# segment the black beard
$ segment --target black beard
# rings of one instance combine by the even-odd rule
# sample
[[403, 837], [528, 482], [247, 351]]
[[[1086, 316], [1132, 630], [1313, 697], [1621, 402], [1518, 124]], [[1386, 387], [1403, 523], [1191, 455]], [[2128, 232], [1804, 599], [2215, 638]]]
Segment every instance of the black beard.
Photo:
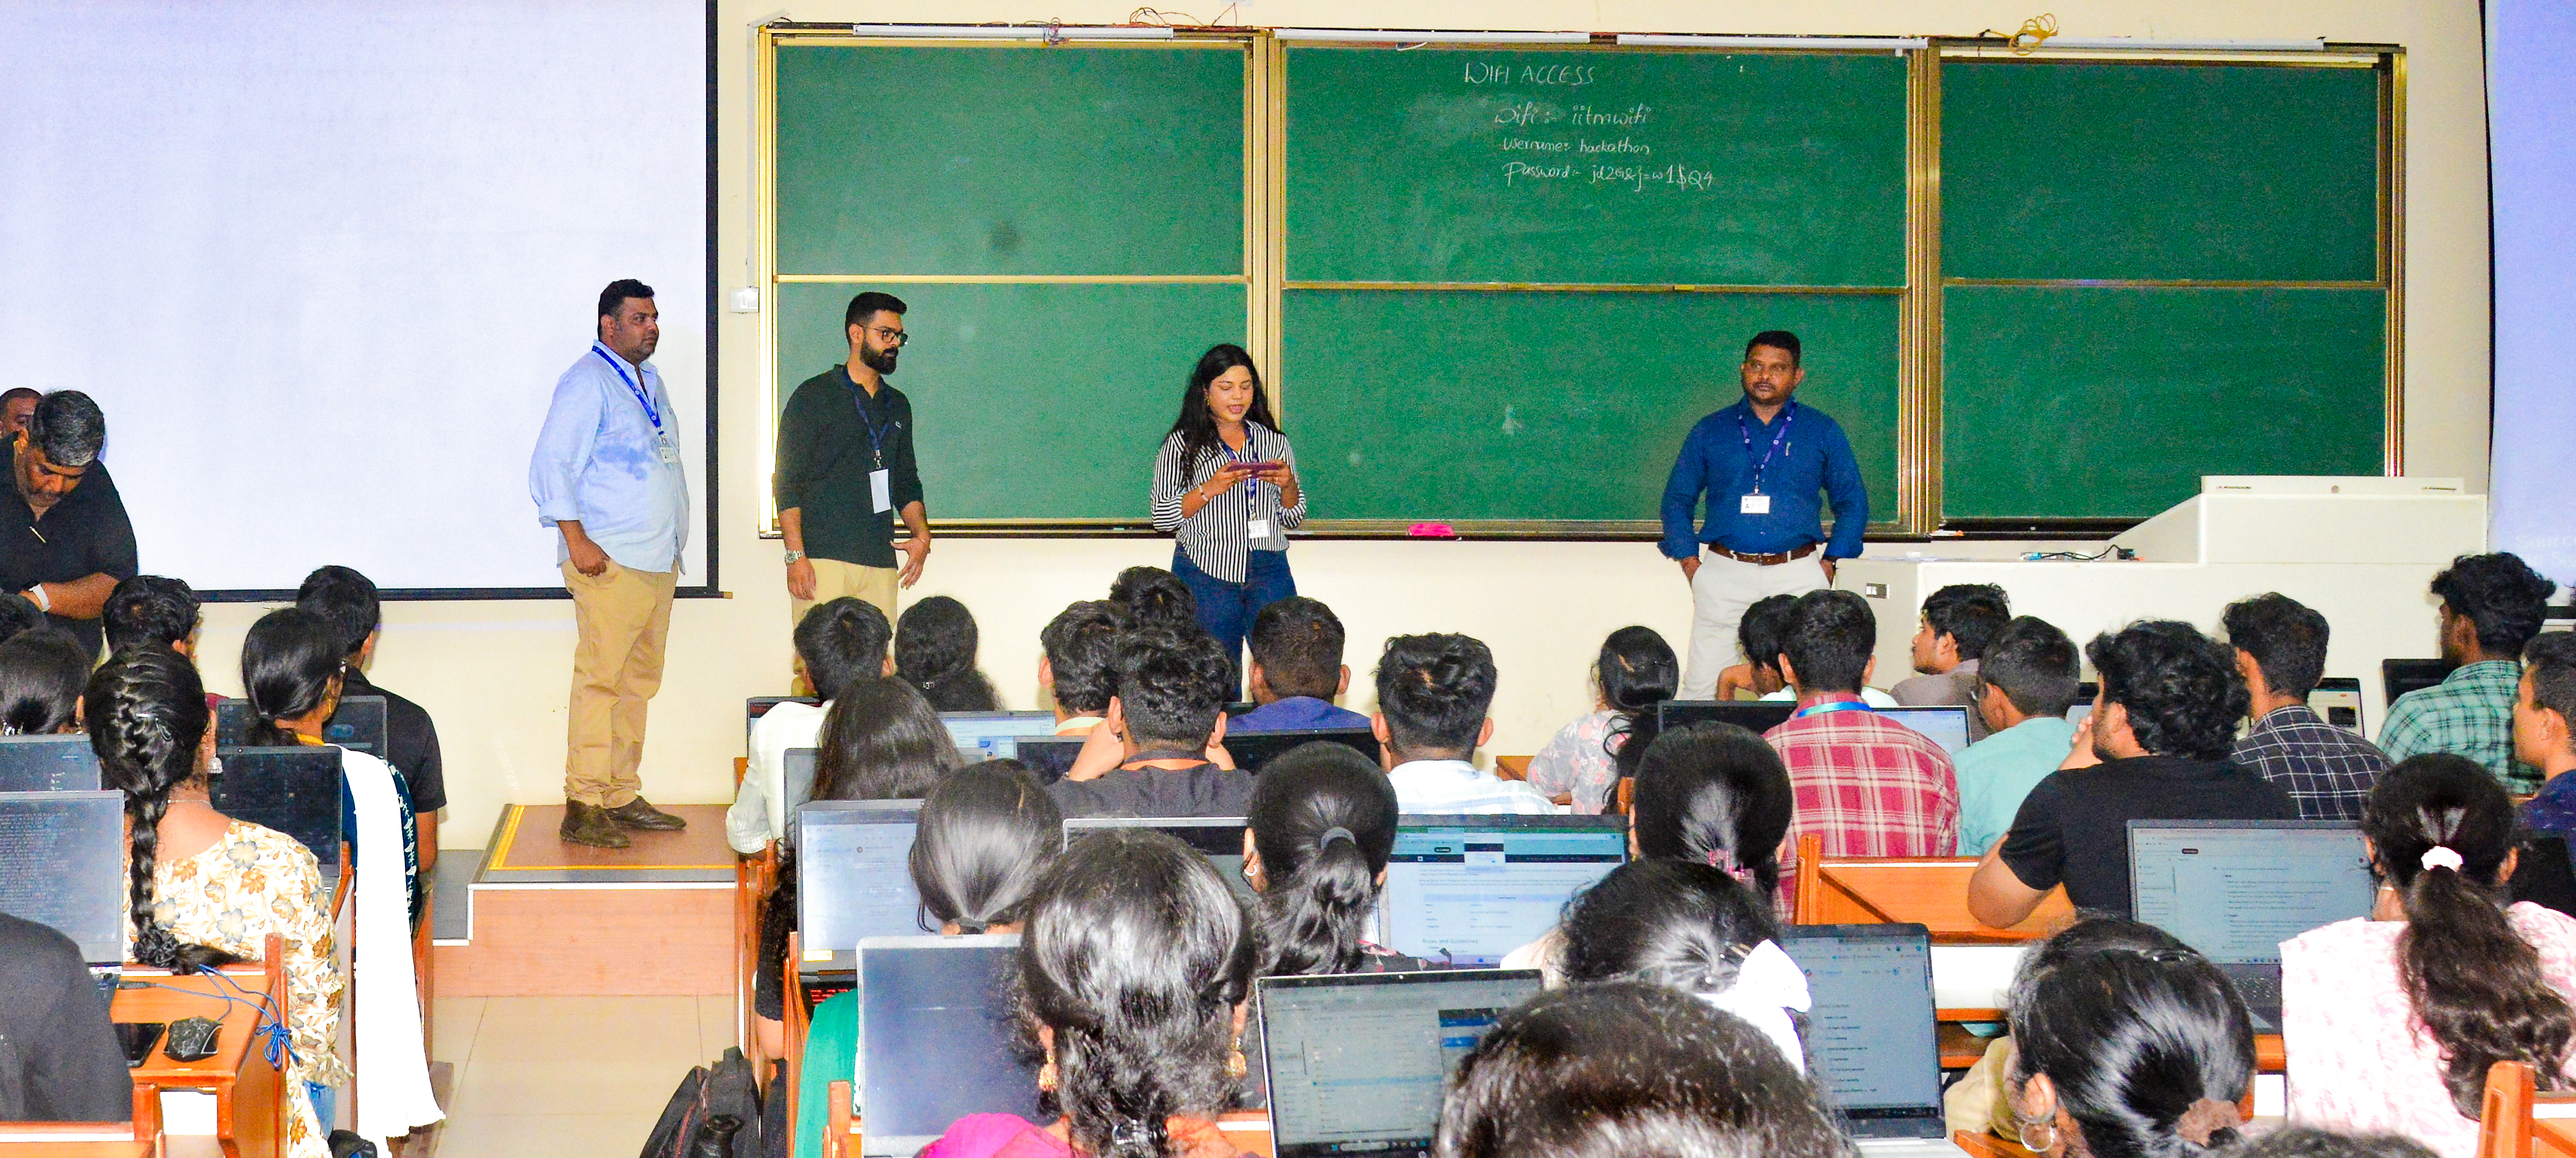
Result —
[[881, 375], [895, 373], [898, 364], [899, 351], [892, 350], [877, 352], [863, 349], [859, 356], [863, 364]]

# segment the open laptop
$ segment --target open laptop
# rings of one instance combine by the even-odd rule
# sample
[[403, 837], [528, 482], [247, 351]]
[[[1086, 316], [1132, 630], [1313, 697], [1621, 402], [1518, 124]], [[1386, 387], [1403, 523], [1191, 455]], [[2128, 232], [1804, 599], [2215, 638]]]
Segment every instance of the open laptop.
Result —
[[1674, 700], [1657, 704], [1659, 730], [1667, 731], [1697, 723], [1711, 721], [1733, 723], [1760, 734], [1778, 726], [1794, 714], [1797, 705], [1792, 701], [1688, 701]]
[[1063, 821], [1063, 838], [1067, 848], [1085, 832], [1119, 828], [1148, 829], [1173, 836], [1208, 858], [1236, 896], [1248, 906], [1258, 901], [1244, 874], [1243, 840], [1247, 830], [1245, 818], [1098, 818], [1071, 818]]
[[1045, 711], [943, 712], [940, 716], [963, 760], [970, 764], [996, 758], [1016, 758], [1016, 739], [1028, 736], [1052, 736], [1057, 723], [1053, 714]]
[[2369, 914], [2375, 892], [2358, 828], [2348, 822], [2272, 820], [2130, 820], [2128, 825], [2135, 918], [2168, 932], [2206, 956], [2237, 986], [2260, 1032], [2278, 1032], [2281, 1014], [2281, 942], [2324, 925]]
[[95, 791], [102, 787], [102, 768], [88, 737], [80, 734], [63, 735], [29, 735], [0, 737], [0, 792]]
[[1025, 766], [1044, 784], [1052, 784], [1062, 779], [1072, 766], [1086, 742], [1083, 736], [1022, 737], [1015, 744], [1015, 758]]
[[1876, 709], [1878, 714], [1905, 725], [1935, 742], [1948, 754], [1955, 756], [1969, 745], [1968, 707], [1959, 706], [1903, 706]]
[[781, 758], [784, 806], [791, 819], [790, 830], [787, 835], [792, 847], [796, 838], [792, 819], [794, 811], [812, 799], [819, 751], [813, 748], [791, 748], [784, 751]]
[[2329, 723], [2366, 737], [2363, 703], [2359, 680], [2351, 677], [2328, 677], [2322, 679], [2307, 697], [2307, 704]]
[[[341, 699], [334, 714], [324, 727], [323, 738], [328, 743], [384, 758], [387, 750], [387, 702], [383, 696], [353, 696]], [[216, 712], [217, 740], [219, 745], [233, 746], [242, 745], [254, 717], [247, 700], [225, 699], [218, 703]]]
[[215, 810], [231, 818], [266, 827], [297, 840], [314, 854], [326, 891], [336, 888], [344, 843], [343, 820], [348, 808], [340, 751], [334, 747], [288, 747], [221, 748], [217, 751], [222, 773], [209, 777], [210, 802]]
[[114, 968], [123, 961], [126, 948], [122, 910], [127, 880], [125, 871], [124, 794], [112, 791], [51, 790], [0, 793], [0, 912], [56, 929], [72, 940], [92, 969]]
[[2455, 666], [2440, 659], [2382, 659], [2381, 664], [2383, 683], [2383, 710], [2390, 708], [2403, 694], [2440, 684]]
[[1812, 1074], [1826, 1090], [1842, 1127], [1866, 1156], [1957, 1155], [1963, 1152], [1949, 1138], [1943, 1107], [1928, 929], [1920, 924], [1792, 926], [1777, 941], [1807, 976], [1812, 1004], [1806, 1034]]
[[1505, 1011], [1539, 992], [1542, 982], [1535, 970], [1274, 977], [1258, 980], [1259, 1010], [1273, 1147], [1277, 1158], [1342, 1158], [1349, 1155], [1426, 1156], [1431, 1152], [1447, 1083], [1461, 1061]]
[[1378, 909], [1378, 944], [1450, 968], [1498, 967], [1504, 955], [1554, 928], [1566, 902], [1626, 861], [1626, 820], [1616, 816], [1401, 816]]
[[867, 937], [857, 945], [864, 1033], [854, 1068], [867, 1123], [859, 1148], [864, 1158], [909, 1158], [945, 1133], [960, 1118], [977, 1113], [1011, 1113], [1038, 1125], [1053, 1120], [1039, 1110], [1036, 1065], [1019, 1053], [1008, 989], [1017, 966], [1018, 935]]
[[1238, 768], [1256, 773], [1277, 757], [1308, 743], [1327, 742], [1342, 744], [1362, 754], [1373, 764], [1381, 760], [1379, 743], [1369, 728], [1350, 729], [1312, 729], [1227, 731], [1221, 742]]
[[839, 974], [842, 985], [823, 984], [821, 996], [846, 987], [847, 976], [855, 969], [858, 943], [869, 937], [912, 936], [931, 931], [909, 872], [909, 858], [921, 804], [919, 800], [811, 801], [796, 808], [791, 825], [796, 832], [801, 970], [811, 978]]

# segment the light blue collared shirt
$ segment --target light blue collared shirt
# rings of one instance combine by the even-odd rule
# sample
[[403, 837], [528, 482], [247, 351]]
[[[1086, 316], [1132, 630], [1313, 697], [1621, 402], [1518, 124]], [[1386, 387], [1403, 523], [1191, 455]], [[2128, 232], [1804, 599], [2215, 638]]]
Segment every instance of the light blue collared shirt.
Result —
[[[542, 525], [550, 528], [565, 520], [579, 520], [586, 534], [623, 568], [648, 572], [676, 572], [689, 529], [687, 484], [676, 450], [666, 462], [660, 448], [666, 439], [677, 448], [677, 420], [657, 371], [649, 365], [635, 366], [596, 341], [558, 380], [532, 456], [528, 485]], [[639, 379], [662, 420], [660, 434], [628, 381]], [[569, 554], [558, 539], [558, 563]]]

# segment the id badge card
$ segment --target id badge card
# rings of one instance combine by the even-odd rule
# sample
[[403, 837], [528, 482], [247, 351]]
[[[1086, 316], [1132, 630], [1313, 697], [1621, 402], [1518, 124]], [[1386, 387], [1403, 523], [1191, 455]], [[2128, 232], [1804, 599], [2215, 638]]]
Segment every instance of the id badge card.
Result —
[[1249, 537], [1256, 540], [1270, 538], [1270, 522], [1266, 519], [1256, 518], [1248, 521]]
[[1740, 502], [1740, 513], [1750, 515], [1768, 515], [1771, 511], [1771, 496], [1758, 493], [1742, 495]]
[[891, 481], [890, 470], [886, 468], [879, 468], [869, 472], [869, 482], [874, 513], [886, 513], [893, 509], [891, 501]]
[[666, 434], [657, 439], [658, 457], [663, 464], [678, 465], [680, 461], [680, 452], [675, 440]]

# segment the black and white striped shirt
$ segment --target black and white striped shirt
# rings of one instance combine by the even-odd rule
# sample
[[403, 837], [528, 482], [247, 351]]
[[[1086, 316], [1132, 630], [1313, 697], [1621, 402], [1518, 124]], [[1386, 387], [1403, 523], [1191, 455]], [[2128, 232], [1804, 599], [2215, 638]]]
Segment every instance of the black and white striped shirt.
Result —
[[[1156, 530], [1173, 533], [1191, 563], [1213, 578], [1232, 583], [1246, 582], [1250, 550], [1286, 551], [1286, 531], [1301, 524], [1307, 511], [1302, 485], [1299, 502], [1292, 508], [1281, 507], [1279, 487], [1273, 482], [1256, 479], [1231, 487], [1185, 519], [1182, 511], [1185, 493], [1206, 483], [1232, 460], [1224, 449], [1207, 451], [1185, 470], [1181, 460], [1181, 434], [1169, 435], [1157, 455], [1152, 480], [1152, 520]], [[1283, 461], [1295, 469], [1295, 455], [1287, 437], [1265, 426], [1247, 422], [1244, 461]], [[1256, 540], [1249, 534], [1254, 520], [1267, 521], [1267, 534]]]

